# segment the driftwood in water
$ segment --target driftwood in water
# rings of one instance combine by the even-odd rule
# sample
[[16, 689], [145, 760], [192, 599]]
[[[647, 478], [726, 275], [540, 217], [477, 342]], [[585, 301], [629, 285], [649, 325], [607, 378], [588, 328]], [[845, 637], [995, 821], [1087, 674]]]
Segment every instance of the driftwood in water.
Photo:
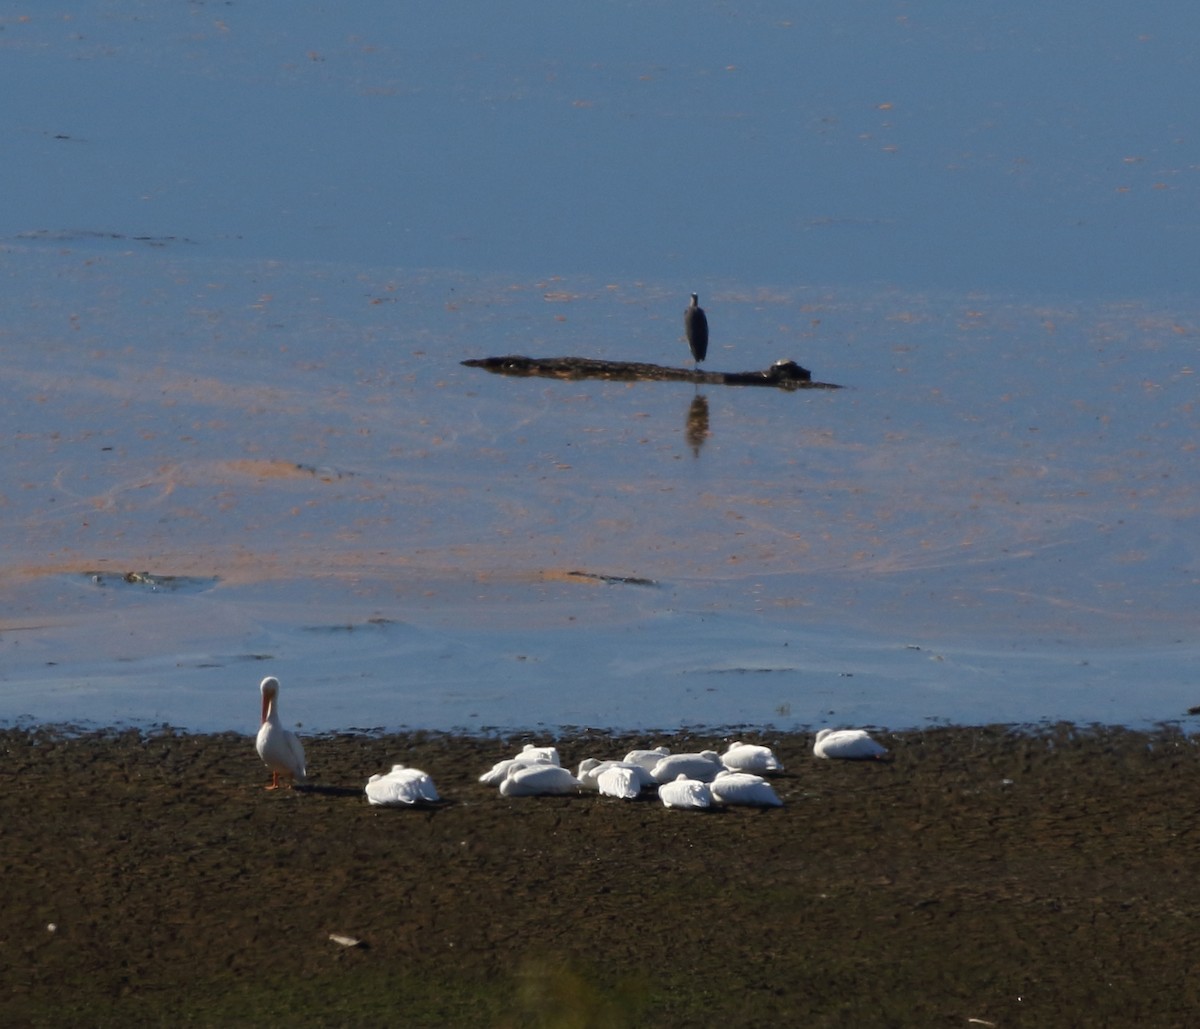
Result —
[[837, 384], [812, 381], [810, 371], [791, 361], [780, 360], [762, 372], [721, 373], [635, 362], [599, 360], [573, 357], [533, 358], [516, 355], [462, 361], [463, 365], [483, 368], [494, 373], [523, 376], [538, 376], [574, 380], [595, 378], [620, 381], [677, 381], [707, 384], [770, 386], [789, 390], [802, 389], [839, 389]]

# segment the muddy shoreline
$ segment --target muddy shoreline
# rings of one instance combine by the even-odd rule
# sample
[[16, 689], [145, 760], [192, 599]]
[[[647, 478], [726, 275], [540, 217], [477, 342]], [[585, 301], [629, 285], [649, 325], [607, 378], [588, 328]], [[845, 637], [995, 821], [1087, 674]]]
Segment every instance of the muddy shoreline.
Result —
[[[4, 1023], [36, 1025], [226, 1024], [595, 1025], [805, 1024], [810, 1025], [1188, 1025], [1200, 1001], [1192, 940], [1200, 906], [1195, 889], [1200, 795], [1196, 743], [1170, 727], [1147, 732], [1062, 725], [1036, 730], [996, 726], [879, 734], [893, 754], [886, 764], [813, 760], [808, 733], [764, 735], [788, 769], [774, 781], [783, 809], [670, 812], [654, 799], [623, 803], [594, 796], [507, 800], [475, 781], [479, 773], [532, 737], [485, 738], [427, 734], [310, 737], [311, 790], [271, 792], [248, 736], [115, 731], [68, 736], [39, 727], [3, 730], [3, 869], [8, 901], [3, 907]], [[399, 761], [429, 770], [447, 803], [430, 812], [371, 808], [361, 792], [368, 775]], [[581, 733], [557, 741], [565, 763], [662, 742], [677, 752], [723, 739]], [[331, 933], [362, 941], [352, 948], [332, 941]]]

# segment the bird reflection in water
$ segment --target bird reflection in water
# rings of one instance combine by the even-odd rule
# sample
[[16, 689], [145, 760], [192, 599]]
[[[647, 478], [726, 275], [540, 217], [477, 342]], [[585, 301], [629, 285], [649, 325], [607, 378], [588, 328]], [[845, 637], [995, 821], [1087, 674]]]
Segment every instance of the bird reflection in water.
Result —
[[710, 434], [709, 425], [709, 409], [707, 398], [702, 394], [697, 393], [691, 401], [686, 418], [685, 437], [693, 452], [694, 457], [698, 457], [701, 449]]

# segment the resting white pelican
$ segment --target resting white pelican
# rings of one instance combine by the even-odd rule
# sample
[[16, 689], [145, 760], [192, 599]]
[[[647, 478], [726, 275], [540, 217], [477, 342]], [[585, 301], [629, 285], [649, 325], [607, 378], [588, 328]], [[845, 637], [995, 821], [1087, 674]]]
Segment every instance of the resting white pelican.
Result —
[[576, 775], [584, 788], [597, 789], [596, 777], [615, 762], [593, 758], [585, 758], [579, 764]]
[[503, 760], [495, 764], [491, 769], [480, 776], [479, 781], [487, 785], [497, 785], [506, 778], [510, 769], [538, 765], [551, 765], [551, 762], [541, 759], [517, 757]]
[[598, 790], [601, 795], [624, 799], [634, 799], [638, 797], [647, 781], [652, 782], [648, 773], [640, 766], [621, 763], [614, 763], [596, 777]]
[[560, 757], [556, 748], [552, 746], [539, 747], [532, 744], [525, 744], [521, 752], [515, 758], [528, 762], [542, 761], [555, 765], [561, 765]]
[[508, 797], [565, 794], [573, 793], [581, 786], [579, 781], [569, 770], [546, 762], [527, 765], [510, 767], [507, 776], [499, 785], [500, 794]]
[[707, 809], [711, 807], [713, 798], [710, 787], [707, 783], [688, 778], [685, 774], [680, 774], [675, 781], [660, 784], [658, 793], [663, 805], [669, 808], [694, 809]]
[[395, 764], [389, 773], [372, 775], [365, 786], [365, 792], [371, 805], [392, 806], [411, 806], [424, 803], [433, 804], [439, 801], [439, 795], [431, 777], [423, 771]]
[[711, 782], [722, 769], [720, 755], [713, 751], [707, 750], [702, 752], [672, 755], [662, 758], [654, 767], [652, 774], [656, 782], [661, 783], [675, 781], [681, 773], [692, 779], [697, 779], [703, 782]]
[[769, 747], [743, 743], [739, 741], [731, 744], [727, 751], [720, 757], [726, 769], [756, 773], [782, 771], [783, 767]]
[[833, 758], [857, 760], [878, 759], [888, 753], [886, 749], [871, 738], [865, 730], [840, 730], [822, 729], [816, 735], [814, 745], [814, 755], [819, 758]]
[[655, 765], [663, 758], [671, 754], [668, 748], [661, 746], [653, 749], [635, 749], [628, 752], [624, 758], [625, 762], [639, 765], [652, 772]]
[[771, 785], [763, 777], [746, 772], [722, 771], [709, 786], [714, 802], [725, 805], [735, 805], [769, 807], [782, 806], [782, 802]]
[[[636, 787], [638, 791], [653, 786], [655, 782], [650, 773], [644, 766], [632, 762], [607, 760], [602, 761], [594, 758], [589, 758], [582, 760], [576, 774], [583, 788], [605, 792], [600, 780], [603, 775], [613, 769], [623, 770], [631, 773], [630, 780]], [[610, 777], [610, 783], [616, 783], [621, 777]]]
[[306, 764], [303, 746], [296, 734], [284, 728], [279, 720], [278, 703], [279, 681], [274, 677], [265, 677], [260, 684], [261, 700], [261, 722], [256, 741], [257, 752], [272, 774], [272, 783], [267, 789], [278, 789], [281, 776], [302, 784], [306, 777]]

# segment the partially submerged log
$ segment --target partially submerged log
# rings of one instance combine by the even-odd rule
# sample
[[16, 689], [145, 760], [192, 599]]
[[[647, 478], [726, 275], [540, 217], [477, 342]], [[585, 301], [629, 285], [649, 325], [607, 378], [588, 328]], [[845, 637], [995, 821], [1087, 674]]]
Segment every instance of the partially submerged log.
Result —
[[517, 355], [465, 360], [461, 364], [471, 367], [479, 367], [497, 374], [550, 377], [567, 380], [600, 379], [619, 381], [677, 381], [703, 384], [769, 386], [790, 390], [801, 389], [840, 389], [840, 385], [813, 381], [809, 370], [789, 360], [779, 360], [764, 371], [728, 373], [669, 367], [645, 363], [601, 360], [571, 357], [533, 358]]

